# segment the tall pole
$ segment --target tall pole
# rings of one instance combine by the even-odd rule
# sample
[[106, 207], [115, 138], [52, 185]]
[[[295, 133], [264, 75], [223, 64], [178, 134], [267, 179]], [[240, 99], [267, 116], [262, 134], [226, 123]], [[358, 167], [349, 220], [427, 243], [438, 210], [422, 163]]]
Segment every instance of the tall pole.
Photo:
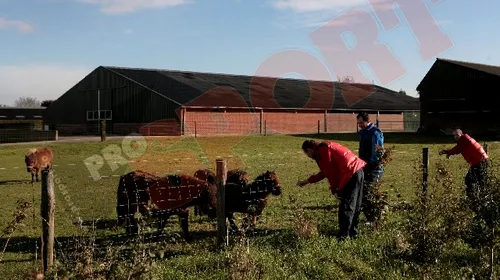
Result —
[[101, 132], [100, 117], [100, 89], [97, 89], [97, 103], [98, 119], [98, 132]]
[[98, 132], [101, 132], [101, 126], [100, 122], [101, 118], [100, 117], [101, 105], [100, 94], [101, 90], [107, 90], [118, 89], [127, 87], [126, 85], [122, 85], [122, 86], [113, 87], [103, 88], [85, 89], [79, 91], [92, 91], [96, 90], [97, 92], [97, 105], [98, 119], [97, 117], [98, 122], [97, 127], [98, 125]]

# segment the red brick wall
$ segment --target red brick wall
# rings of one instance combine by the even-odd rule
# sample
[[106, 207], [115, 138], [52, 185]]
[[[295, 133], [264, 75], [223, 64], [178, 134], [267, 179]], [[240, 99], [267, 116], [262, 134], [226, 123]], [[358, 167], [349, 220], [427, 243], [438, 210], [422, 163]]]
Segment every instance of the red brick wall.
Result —
[[[327, 132], [331, 133], [332, 132], [356, 132], [357, 126], [356, 118], [356, 114], [348, 113], [328, 113], [327, 116]], [[321, 131], [323, 132], [325, 128], [321, 127]]]
[[[403, 114], [380, 114], [379, 117], [379, 126], [382, 131], [404, 131], [404, 118]], [[373, 117], [376, 118], [376, 115]]]
[[[260, 134], [260, 113], [248, 112], [216, 112], [193, 110], [186, 112], [185, 135], [194, 135], [196, 125], [196, 131], [197, 135], [237, 135]], [[267, 125], [267, 134], [288, 134], [317, 133], [318, 129], [318, 120], [320, 123], [320, 132], [325, 133], [325, 116], [324, 111], [319, 112], [309, 111], [296, 112], [292, 111], [288, 112], [282, 111], [269, 112], [263, 111], [262, 132], [263, 134]], [[356, 114], [350, 113], [327, 113], [327, 132], [355, 132], [357, 128], [356, 118]], [[379, 114], [379, 124], [382, 130], [389, 131], [393, 131], [404, 130], [403, 114]], [[376, 113], [370, 116], [374, 123], [376, 120]]]
[[[185, 135], [194, 135], [196, 130], [197, 135], [245, 135], [261, 133], [261, 114], [247, 111], [219, 112], [188, 110], [185, 115]], [[325, 133], [325, 117], [324, 112], [305, 111], [293, 112], [277, 111], [273, 112], [262, 112], [262, 134], [267, 129], [267, 134], [287, 134], [318, 133], [318, 120], [320, 124], [320, 132]], [[124, 135], [132, 133], [139, 133], [145, 136], [181, 136], [181, 126], [177, 120], [160, 120], [152, 123], [114, 123], [112, 131], [108, 128], [109, 133]], [[356, 114], [348, 113], [328, 113], [327, 118], [327, 132], [355, 132], [357, 127], [356, 120]], [[379, 126], [384, 131], [404, 131], [403, 114], [379, 114]], [[55, 126], [61, 135], [86, 134], [97, 131], [95, 124], [63, 124]], [[371, 121], [376, 122], [376, 115], [371, 115]]]
[[264, 112], [264, 119], [267, 124], [267, 133], [286, 134], [318, 133], [318, 120], [320, 123], [320, 128], [322, 132], [324, 128], [321, 128], [324, 122], [324, 112], [278, 112]]
[[185, 114], [185, 135], [194, 135], [196, 130], [196, 135], [237, 135], [260, 134], [260, 113], [242, 112], [211, 112], [206, 110], [204, 111], [188, 111]]
[[88, 134], [91, 132], [90, 131], [87, 124], [59, 124], [55, 125], [55, 130], [58, 130], [60, 136], [73, 135]]

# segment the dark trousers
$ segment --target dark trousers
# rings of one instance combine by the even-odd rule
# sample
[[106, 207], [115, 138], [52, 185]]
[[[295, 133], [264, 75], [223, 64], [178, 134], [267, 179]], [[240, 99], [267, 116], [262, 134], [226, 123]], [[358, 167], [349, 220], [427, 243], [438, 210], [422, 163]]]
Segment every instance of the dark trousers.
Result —
[[363, 195], [362, 210], [368, 222], [375, 222], [374, 207], [372, 201], [370, 198], [371, 195], [373, 195], [373, 186], [379, 183], [382, 176], [383, 172], [379, 172], [376, 170], [364, 168], [364, 178]]
[[470, 202], [471, 209], [477, 213], [479, 205], [481, 198], [485, 195], [482, 192], [485, 186], [487, 179], [487, 169], [488, 161], [483, 161], [480, 163], [470, 167], [467, 174], [465, 178], [466, 192], [467, 197]]
[[361, 206], [363, 194], [363, 188], [364, 174], [363, 169], [359, 169], [350, 179], [343, 188], [339, 191], [338, 196], [340, 203], [338, 212], [339, 226], [339, 232], [337, 237], [340, 241], [348, 237], [355, 238], [358, 233], [359, 216], [361, 211]]

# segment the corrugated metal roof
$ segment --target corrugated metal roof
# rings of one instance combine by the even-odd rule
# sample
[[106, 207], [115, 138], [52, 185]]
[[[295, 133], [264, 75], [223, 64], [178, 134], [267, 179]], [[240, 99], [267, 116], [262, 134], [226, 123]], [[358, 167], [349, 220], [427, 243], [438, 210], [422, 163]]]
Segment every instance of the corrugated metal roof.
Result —
[[437, 60], [439, 60], [451, 63], [465, 67], [473, 69], [487, 73], [498, 76], [500, 76], [500, 66], [491, 65], [476, 63], [470, 62], [460, 61], [449, 59], [438, 58]]
[[0, 119], [3, 120], [37, 120], [41, 119], [45, 110], [45, 107], [30, 108], [8, 107], [0, 107]]
[[182, 104], [192, 106], [210, 106], [278, 108], [293, 108], [346, 109], [403, 110], [419, 110], [419, 103], [418, 98], [407, 96], [379, 86], [366, 84], [349, 84], [325, 81], [309, 81], [297, 79], [252, 76], [167, 70], [161, 69], [146, 69], [102, 66], [107, 69], [118, 73]]

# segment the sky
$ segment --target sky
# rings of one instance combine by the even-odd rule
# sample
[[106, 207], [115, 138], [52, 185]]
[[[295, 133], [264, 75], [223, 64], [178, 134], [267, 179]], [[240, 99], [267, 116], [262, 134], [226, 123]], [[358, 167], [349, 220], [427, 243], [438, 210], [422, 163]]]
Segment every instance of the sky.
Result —
[[347, 75], [359, 82], [374, 83], [397, 91], [401, 89], [413, 96], [417, 96], [416, 87], [438, 57], [487, 64], [500, 65], [500, 34], [496, 29], [500, 27], [500, 1], [486, 0], [261, 0], [0, 0], [0, 104], [12, 105], [18, 97], [34, 97], [40, 100], [56, 99], [100, 65], [251, 75], [265, 75], [279, 77], [293, 77], [320, 80], [334, 80]]

